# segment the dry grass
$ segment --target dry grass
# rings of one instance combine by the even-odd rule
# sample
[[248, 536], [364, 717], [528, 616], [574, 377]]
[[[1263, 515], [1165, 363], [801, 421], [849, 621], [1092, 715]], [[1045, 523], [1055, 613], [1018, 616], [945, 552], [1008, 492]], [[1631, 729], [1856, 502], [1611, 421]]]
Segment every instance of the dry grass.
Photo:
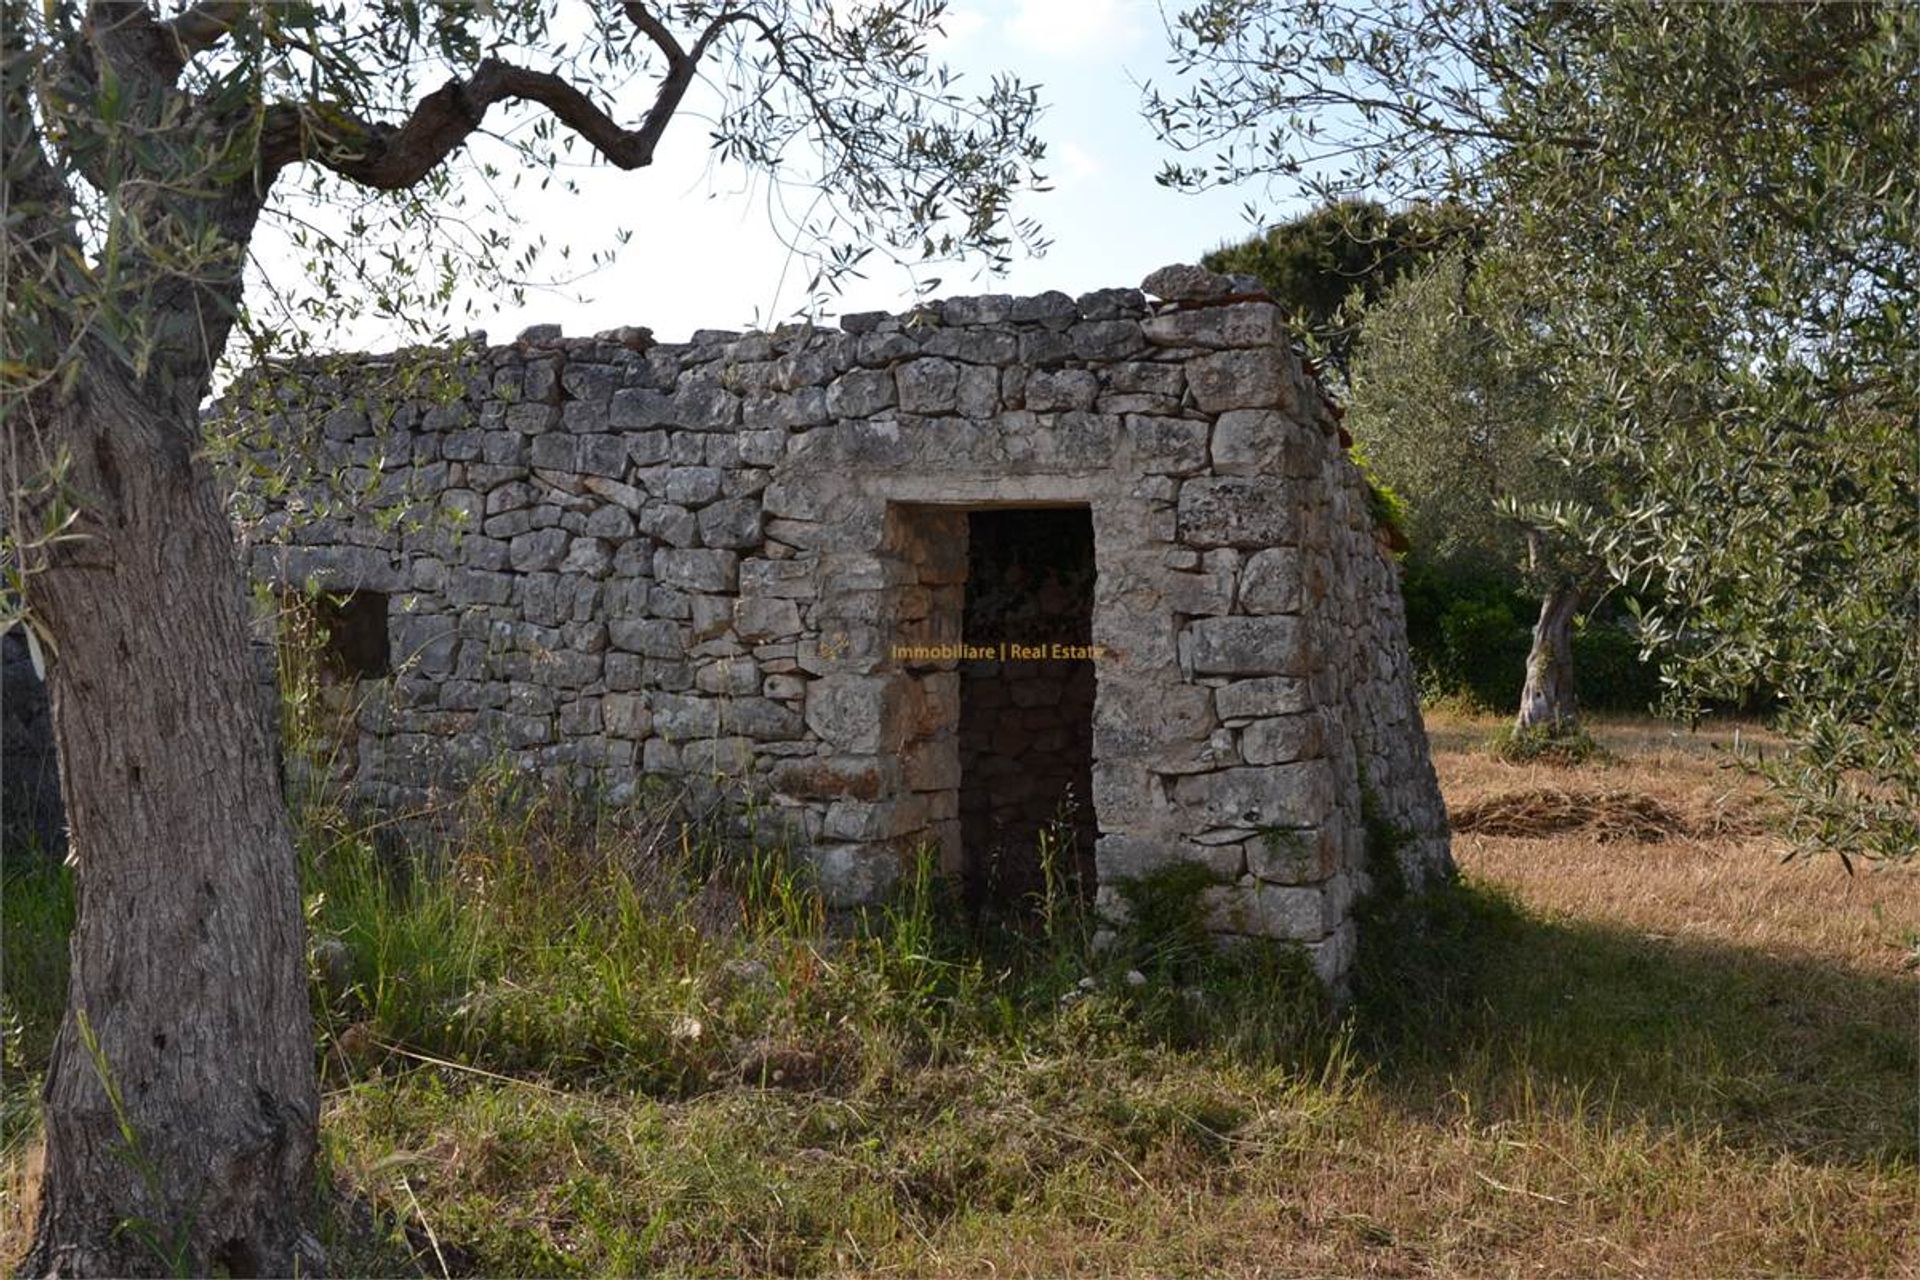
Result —
[[1452, 808], [1449, 816], [1454, 834], [1475, 834], [1539, 839], [1584, 832], [1603, 843], [1624, 840], [1652, 843], [1674, 840], [1757, 835], [1765, 829], [1758, 819], [1731, 806], [1693, 816], [1642, 792], [1616, 790], [1570, 790], [1551, 787], [1500, 794]]
[[894, 1064], [839, 1091], [726, 1090], [666, 1105], [442, 1088], [419, 1080], [334, 1102], [337, 1167], [364, 1187], [396, 1152], [421, 1152], [414, 1188], [494, 1270], [877, 1275], [1918, 1275], [1913, 987], [1903, 967], [1920, 921], [1920, 875], [1904, 869], [1848, 876], [1835, 865], [1786, 863], [1759, 829], [1761, 802], [1752, 783], [1720, 767], [1714, 747], [1732, 731], [1681, 736], [1650, 720], [1597, 725], [1610, 760], [1573, 769], [1501, 765], [1480, 749], [1494, 722], [1447, 720], [1436, 725], [1437, 765], [1454, 808], [1492, 812], [1502, 799], [1605, 795], [1605, 818], [1537, 839], [1463, 832], [1455, 846], [1468, 885], [1452, 932], [1431, 951], [1444, 999], [1414, 993], [1398, 1043], [1354, 1043], [1315, 1074], [1215, 1053], [1143, 1049], [1091, 999], [1069, 1017], [1032, 1019], [1009, 1040], [973, 1040], [940, 1069]]
[[1722, 723], [1693, 733], [1650, 718], [1617, 718], [1588, 725], [1611, 758], [1574, 769], [1504, 764], [1479, 748], [1498, 726], [1494, 721], [1448, 716], [1429, 721], [1437, 768], [1451, 813], [1471, 815], [1493, 811], [1507, 798], [1562, 791], [1571, 784], [1650, 801], [1669, 814], [1683, 815], [1684, 832], [1643, 844], [1621, 843], [1593, 830], [1566, 830], [1545, 841], [1482, 831], [1455, 832], [1455, 858], [1468, 875], [1510, 889], [1536, 911], [1621, 926], [1655, 938], [1715, 943], [1768, 955], [1825, 961], [1863, 975], [1898, 976], [1920, 942], [1920, 867], [1860, 867], [1851, 874], [1836, 861], [1782, 861], [1786, 848], [1759, 828], [1767, 807], [1759, 784], [1730, 764], [1726, 752], [1736, 738], [1768, 744], [1769, 735], [1750, 723]]
[[[1142, 1032], [1140, 994], [1116, 980], [1067, 1005], [1079, 971], [1019, 978], [989, 967], [966, 993], [942, 983], [904, 1003], [885, 970], [793, 949], [762, 1005], [699, 1004], [720, 969], [677, 935], [645, 941], [605, 974], [702, 1014], [712, 1038], [730, 1023], [760, 1058], [837, 1045], [845, 1070], [762, 1088], [772, 1072], [726, 1070], [704, 1087], [650, 1087], [659, 1051], [623, 1013], [591, 1072], [511, 1058], [502, 1021], [456, 1070], [393, 1054], [333, 1085], [324, 1112], [331, 1181], [367, 1206], [332, 1233], [336, 1272], [442, 1274], [425, 1229], [453, 1268], [484, 1274], [915, 1275], [1920, 1276], [1915, 984], [1907, 965], [1920, 934], [1920, 868], [1846, 873], [1834, 863], [1781, 863], [1753, 783], [1718, 764], [1731, 727], [1689, 736], [1644, 719], [1593, 725], [1609, 757], [1574, 768], [1502, 764], [1481, 750], [1495, 722], [1435, 717], [1436, 765], [1453, 812], [1480, 816], [1454, 842], [1466, 886], [1412, 921], [1382, 1005], [1363, 1000], [1351, 1033], [1300, 1059], [1162, 1041]], [[425, 918], [402, 968], [418, 983], [444, 947], [445, 925]], [[525, 1017], [574, 1027], [578, 991], [556, 989]], [[780, 1028], [810, 990], [812, 1040]]]

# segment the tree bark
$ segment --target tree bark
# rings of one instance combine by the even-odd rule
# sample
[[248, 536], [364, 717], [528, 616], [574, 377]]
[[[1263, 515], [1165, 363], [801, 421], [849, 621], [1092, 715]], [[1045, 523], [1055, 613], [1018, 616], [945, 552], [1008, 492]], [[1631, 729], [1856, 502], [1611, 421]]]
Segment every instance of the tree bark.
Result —
[[1516, 730], [1545, 730], [1556, 735], [1573, 731], [1578, 724], [1572, 655], [1573, 622], [1581, 594], [1576, 586], [1564, 581], [1555, 584], [1544, 596], [1527, 661], [1526, 678], [1516, 722]]
[[[193, 372], [184, 370], [175, 395], [157, 396], [106, 357], [90, 358], [75, 388], [36, 413], [38, 438], [59, 445], [71, 460], [65, 484], [82, 513], [69, 537], [44, 550], [26, 578], [27, 604], [52, 643], [48, 676], [75, 870], [76, 911], [67, 1012], [56, 1038], [44, 1091], [47, 1154], [28, 1275], [312, 1274], [322, 1260], [305, 1230], [318, 1105], [297, 864], [252, 665], [243, 580], [213, 474], [199, 453]], [[28, 521], [44, 513], [22, 500]]]

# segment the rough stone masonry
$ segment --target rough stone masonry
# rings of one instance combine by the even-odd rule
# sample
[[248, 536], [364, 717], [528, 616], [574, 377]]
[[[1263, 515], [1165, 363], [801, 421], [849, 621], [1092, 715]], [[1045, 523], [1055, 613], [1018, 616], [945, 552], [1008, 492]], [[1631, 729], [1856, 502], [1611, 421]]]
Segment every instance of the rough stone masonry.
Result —
[[[1364, 479], [1344, 451], [1336, 410], [1293, 349], [1279, 309], [1246, 281], [1174, 266], [1130, 290], [955, 298], [901, 315], [848, 315], [837, 330], [697, 334], [686, 344], [653, 343], [644, 329], [564, 340], [553, 326], [453, 358], [453, 379], [438, 395], [402, 390], [398, 357], [364, 357], [261, 419], [264, 463], [303, 448], [352, 500], [299, 491], [266, 505], [249, 555], [258, 579], [347, 593], [359, 640], [367, 703], [353, 753], [355, 786], [377, 803], [411, 804], [491, 761], [621, 794], [646, 775], [676, 775], [734, 789], [814, 866], [832, 903], [877, 901], [923, 848], [958, 876], [981, 854], [963, 838], [962, 793], [983, 749], [961, 750], [968, 661], [927, 654], [964, 641], [970, 518], [1003, 508], [1079, 509], [1092, 528], [1090, 726], [1079, 832], [1092, 841], [1100, 909], [1123, 911], [1118, 883], [1180, 861], [1214, 873], [1204, 904], [1218, 933], [1296, 940], [1335, 983], [1353, 956], [1350, 904], [1367, 883], [1364, 813], [1405, 833], [1397, 855], [1416, 885], [1449, 867], [1448, 833], [1410, 675], [1396, 568], [1372, 522]], [[1068, 690], [999, 716], [986, 743], [1048, 735], [1074, 697]]]

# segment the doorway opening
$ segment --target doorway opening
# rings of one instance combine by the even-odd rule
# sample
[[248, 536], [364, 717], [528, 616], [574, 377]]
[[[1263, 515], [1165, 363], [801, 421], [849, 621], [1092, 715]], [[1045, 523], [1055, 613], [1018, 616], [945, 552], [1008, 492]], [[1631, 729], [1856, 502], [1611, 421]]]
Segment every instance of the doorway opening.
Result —
[[1091, 657], [1095, 562], [1090, 508], [1003, 508], [967, 512], [968, 557], [961, 632], [970, 655], [989, 648], [990, 657], [969, 657], [959, 663], [960, 834], [964, 855], [966, 897], [976, 916], [1016, 916], [1045, 895], [1091, 897], [1095, 885], [1094, 848], [1098, 830], [1091, 794], [1095, 663]]

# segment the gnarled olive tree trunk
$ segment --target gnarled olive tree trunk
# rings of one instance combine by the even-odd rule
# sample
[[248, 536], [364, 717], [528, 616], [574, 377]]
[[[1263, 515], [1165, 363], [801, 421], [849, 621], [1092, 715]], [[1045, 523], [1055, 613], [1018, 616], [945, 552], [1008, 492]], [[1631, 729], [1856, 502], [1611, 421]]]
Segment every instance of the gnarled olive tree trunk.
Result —
[[[67, 1013], [57, 1035], [44, 1092], [47, 1151], [34, 1247], [22, 1270], [33, 1275], [309, 1274], [320, 1261], [304, 1233], [318, 1106], [297, 867], [250, 656], [242, 575], [211, 470], [199, 452], [198, 396], [205, 373], [189, 370], [161, 393], [103, 354], [87, 360], [71, 391], [38, 399], [32, 437], [71, 459], [66, 485], [81, 512], [66, 538], [41, 551], [25, 582], [29, 608], [52, 647], [48, 675], [78, 896]], [[21, 502], [28, 527], [45, 516], [45, 496]]]
[[1581, 598], [1578, 586], [1564, 581], [1555, 584], [1545, 595], [1533, 633], [1516, 727], [1520, 730], [1538, 729], [1557, 734], [1573, 731], [1578, 723], [1572, 655], [1573, 623]]

